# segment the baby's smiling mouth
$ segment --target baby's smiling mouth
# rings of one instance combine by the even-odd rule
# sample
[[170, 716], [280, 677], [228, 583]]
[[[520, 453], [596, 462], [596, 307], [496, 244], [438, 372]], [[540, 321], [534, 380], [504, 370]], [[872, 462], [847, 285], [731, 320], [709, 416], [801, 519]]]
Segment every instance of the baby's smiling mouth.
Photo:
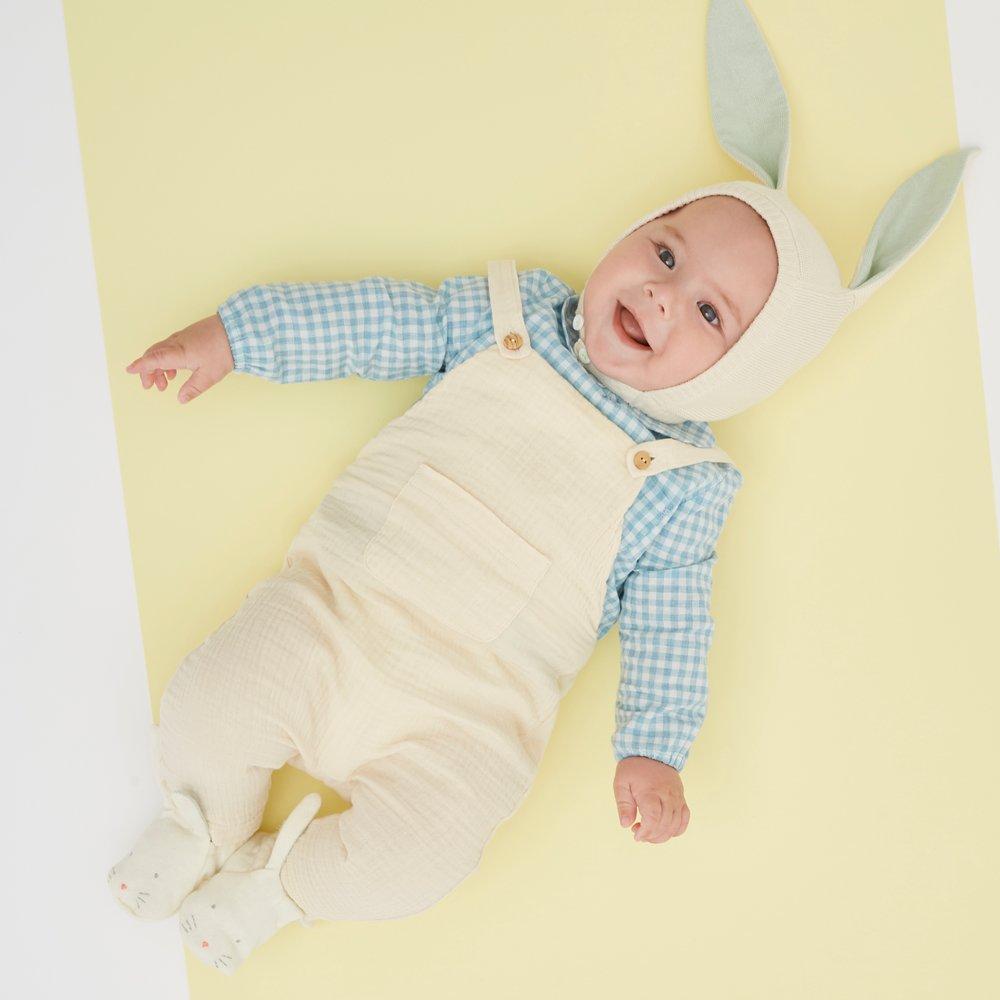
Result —
[[624, 334], [638, 345], [646, 349], [652, 350], [637, 318], [619, 301], [615, 316], [615, 323]]

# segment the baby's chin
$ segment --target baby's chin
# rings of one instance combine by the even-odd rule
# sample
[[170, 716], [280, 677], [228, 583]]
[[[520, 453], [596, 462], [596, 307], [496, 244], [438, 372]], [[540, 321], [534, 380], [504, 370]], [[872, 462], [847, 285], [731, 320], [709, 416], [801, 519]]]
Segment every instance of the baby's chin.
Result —
[[[601, 373], [640, 391], [653, 391], [664, 388], [669, 388], [676, 384], [663, 376], [650, 370], [650, 358], [654, 356], [647, 349], [633, 348], [615, 343], [609, 344], [604, 331], [600, 331], [602, 335], [585, 340], [590, 361]], [[616, 332], [610, 331], [607, 337], [614, 338]]]

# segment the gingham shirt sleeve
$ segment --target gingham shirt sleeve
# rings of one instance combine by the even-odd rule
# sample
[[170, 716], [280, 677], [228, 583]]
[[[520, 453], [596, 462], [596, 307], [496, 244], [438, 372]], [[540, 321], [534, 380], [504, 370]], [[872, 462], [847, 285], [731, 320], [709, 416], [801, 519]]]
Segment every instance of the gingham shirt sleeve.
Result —
[[449, 348], [449, 300], [456, 279], [447, 279], [438, 291], [417, 282], [375, 276], [353, 281], [260, 284], [237, 291], [217, 308], [227, 334], [237, 371], [282, 383], [338, 379], [354, 374], [374, 380], [403, 379], [442, 371]]
[[708, 693], [707, 658], [715, 627], [710, 608], [713, 567], [717, 558], [715, 546], [742, 476], [733, 466], [724, 466], [724, 476], [717, 476], [678, 506], [625, 580], [618, 625], [621, 645], [621, 675], [615, 712], [616, 729], [612, 741], [615, 758], [642, 756], [660, 760], [681, 771], [706, 715]]

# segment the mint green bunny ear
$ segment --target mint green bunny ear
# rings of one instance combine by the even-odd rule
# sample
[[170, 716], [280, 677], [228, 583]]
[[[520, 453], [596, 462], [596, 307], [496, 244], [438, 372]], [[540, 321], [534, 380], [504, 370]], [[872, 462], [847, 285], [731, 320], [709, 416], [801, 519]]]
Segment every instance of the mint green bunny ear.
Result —
[[975, 146], [964, 148], [938, 158], [907, 179], [892, 195], [876, 219], [848, 289], [855, 289], [855, 307], [860, 305], [897, 270], [929, 237], [948, 210], [955, 196], [969, 160], [982, 150]]
[[728, 153], [770, 187], [782, 189], [786, 187], [790, 140], [790, 113], [786, 95], [767, 44], [743, 0], [711, 0], [708, 13], [707, 42], [707, 61], [710, 101], [714, 129], [720, 143]]

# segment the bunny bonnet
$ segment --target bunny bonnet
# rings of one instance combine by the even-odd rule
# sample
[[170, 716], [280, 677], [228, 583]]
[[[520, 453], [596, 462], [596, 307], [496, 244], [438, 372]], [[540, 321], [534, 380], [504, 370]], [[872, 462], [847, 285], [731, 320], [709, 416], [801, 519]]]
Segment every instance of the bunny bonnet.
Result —
[[572, 345], [577, 358], [594, 377], [635, 408], [667, 424], [691, 420], [718, 420], [733, 416], [771, 395], [793, 374], [821, 352], [845, 318], [868, 299], [928, 239], [952, 203], [968, 160], [981, 150], [972, 146], [941, 156], [906, 180], [888, 200], [875, 222], [849, 286], [843, 288], [837, 264], [819, 233], [790, 199], [787, 190], [790, 124], [787, 98], [767, 45], [743, 0], [710, 0], [707, 29], [707, 68], [713, 126], [719, 143], [762, 182], [729, 181], [695, 189], [635, 221], [604, 253], [641, 226], [696, 199], [714, 195], [732, 195], [752, 207], [767, 223], [777, 251], [778, 269], [775, 284], [764, 306], [737, 342], [711, 367], [683, 384], [656, 390], [639, 390], [606, 375], [594, 366], [586, 352], [582, 290], [572, 325], [581, 335]]

